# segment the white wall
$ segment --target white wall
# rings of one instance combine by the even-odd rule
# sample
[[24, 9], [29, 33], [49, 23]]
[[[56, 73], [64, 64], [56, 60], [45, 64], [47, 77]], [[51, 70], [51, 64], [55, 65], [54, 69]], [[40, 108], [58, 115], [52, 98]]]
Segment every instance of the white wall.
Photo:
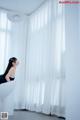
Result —
[[66, 65], [66, 98], [67, 96], [66, 101], [66, 116], [67, 120], [79, 120], [80, 118], [80, 43], [79, 28], [80, 24], [79, 26], [79, 7], [78, 9], [79, 5], [77, 4], [75, 5], [65, 5], [65, 15], [66, 19], [65, 23], [66, 27], [65, 25], [66, 31], [66, 57], [65, 61]]

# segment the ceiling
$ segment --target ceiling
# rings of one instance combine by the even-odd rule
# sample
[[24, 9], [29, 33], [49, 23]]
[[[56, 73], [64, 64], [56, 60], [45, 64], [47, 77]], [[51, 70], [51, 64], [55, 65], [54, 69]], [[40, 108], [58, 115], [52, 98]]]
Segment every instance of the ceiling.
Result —
[[0, 7], [7, 9], [8, 9], [19, 12], [29, 14], [36, 10], [39, 6], [40, 8], [41, 3], [42, 5], [45, 0], [0, 0]]

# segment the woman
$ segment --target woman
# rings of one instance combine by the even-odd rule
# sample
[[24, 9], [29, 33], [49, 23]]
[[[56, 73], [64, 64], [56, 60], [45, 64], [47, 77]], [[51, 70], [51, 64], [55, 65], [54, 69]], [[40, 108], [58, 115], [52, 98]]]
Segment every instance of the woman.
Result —
[[18, 58], [13, 57], [9, 59], [9, 62], [4, 74], [2, 75], [0, 75], [0, 84], [11, 81], [15, 79], [16, 67], [19, 63], [20, 62], [16, 59]]

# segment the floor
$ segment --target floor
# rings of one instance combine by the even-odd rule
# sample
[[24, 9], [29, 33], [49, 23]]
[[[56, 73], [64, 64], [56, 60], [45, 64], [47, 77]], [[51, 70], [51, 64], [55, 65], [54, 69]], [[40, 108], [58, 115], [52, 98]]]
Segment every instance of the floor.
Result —
[[25, 111], [15, 111], [14, 114], [14, 116], [11, 116], [7, 119], [10, 120], [63, 120], [65, 119], [58, 118], [54, 116], [53, 118], [53, 116], [49, 116], [42, 114], [33, 112]]

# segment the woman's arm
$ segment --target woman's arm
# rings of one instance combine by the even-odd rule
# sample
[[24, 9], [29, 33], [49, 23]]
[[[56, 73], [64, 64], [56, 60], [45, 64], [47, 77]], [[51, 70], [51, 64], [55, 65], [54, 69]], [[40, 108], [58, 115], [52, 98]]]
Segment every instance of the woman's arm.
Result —
[[14, 68], [12, 67], [9, 71], [7, 75], [5, 77], [6, 80], [9, 81], [10, 81], [10, 77], [14, 74]]

